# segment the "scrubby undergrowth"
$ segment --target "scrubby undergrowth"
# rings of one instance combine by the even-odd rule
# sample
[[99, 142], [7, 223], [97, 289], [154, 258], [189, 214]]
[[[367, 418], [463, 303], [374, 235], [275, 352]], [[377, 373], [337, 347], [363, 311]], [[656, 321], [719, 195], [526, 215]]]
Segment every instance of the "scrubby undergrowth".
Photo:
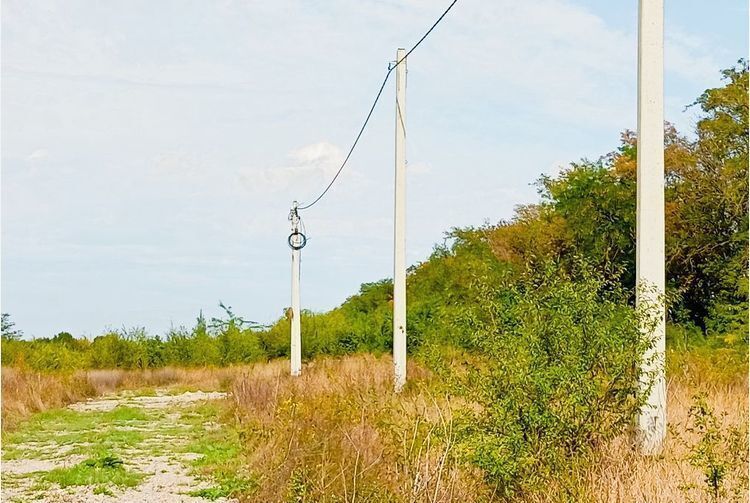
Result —
[[[736, 439], [747, 438], [747, 377], [739, 374], [731, 385], [694, 385], [695, 379], [671, 378], [668, 387], [670, 431], [661, 457], [643, 457], [633, 448], [627, 427], [603, 430], [598, 442], [589, 445], [585, 455], [557, 456], [554, 449], [564, 449], [574, 435], [526, 440], [514, 434], [518, 421], [494, 425], [494, 432], [474, 421], [477, 430], [467, 435], [467, 410], [483, 416], [489, 406], [447, 393], [445, 383], [439, 376], [410, 361], [408, 386], [400, 395], [392, 392], [392, 359], [364, 355], [311, 362], [298, 379], [288, 375], [287, 361], [257, 365], [237, 377], [232, 389], [237, 425], [244, 442], [246, 465], [258, 486], [242, 496], [245, 501], [259, 502], [314, 501], [432, 502], [507, 501], [528, 503], [577, 502], [689, 501], [714, 502], [706, 474], [722, 466], [725, 474], [719, 482], [723, 501], [745, 501], [730, 496], [747, 492], [747, 453]], [[477, 456], [487, 456], [487, 449], [498, 448], [491, 441], [483, 447], [473, 442], [493, 433], [497, 441], [537, 446], [537, 451], [519, 452], [517, 461], [494, 458], [491, 467], [516, 476], [515, 485], [477, 465]], [[705, 410], [718, 419], [709, 437], [695, 429], [695, 394], [703, 391]], [[705, 452], [708, 444], [712, 450], [711, 458], [695, 456], [697, 452]], [[520, 462], [529, 463], [523, 472]], [[693, 367], [684, 371], [692, 376]]]

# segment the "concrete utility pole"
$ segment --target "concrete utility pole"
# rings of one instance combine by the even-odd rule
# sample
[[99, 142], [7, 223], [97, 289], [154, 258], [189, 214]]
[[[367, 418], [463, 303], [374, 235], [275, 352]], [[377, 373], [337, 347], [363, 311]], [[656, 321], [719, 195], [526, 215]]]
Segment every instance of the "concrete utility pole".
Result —
[[[395, 193], [394, 216], [394, 248], [393, 313], [393, 337], [394, 383], [396, 391], [400, 391], [406, 383], [406, 271], [405, 245], [406, 205], [405, 110], [406, 84], [406, 59], [396, 66], [396, 105], [395, 150]], [[399, 48], [397, 52], [397, 63], [405, 57], [405, 49]]]
[[640, 412], [637, 423], [636, 440], [643, 454], [659, 454], [666, 434], [666, 389], [664, 363], [665, 349], [665, 261], [664, 152], [663, 76], [664, 54], [663, 30], [664, 12], [663, 0], [639, 0], [638, 60], [637, 220], [636, 233], [636, 306], [644, 310], [646, 315], [642, 328], [653, 341], [652, 348], [645, 354], [641, 369], [645, 380], [653, 379], [653, 384], [646, 403]]
[[304, 235], [299, 232], [300, 220], [297, 210], [298, 203], [295, 201], [290, 212], [289, 218], [292, 224], [292, 232], [289, 237], [289, 244], [292, 249], [292, 277], [291, 288], [292, 292], [291, 307], [291, 342], [290, 346], [291, 376], [297, 376], [301, 374], [301, 341], [300, 310], [300, 269], [301, 249], [304, 245]]

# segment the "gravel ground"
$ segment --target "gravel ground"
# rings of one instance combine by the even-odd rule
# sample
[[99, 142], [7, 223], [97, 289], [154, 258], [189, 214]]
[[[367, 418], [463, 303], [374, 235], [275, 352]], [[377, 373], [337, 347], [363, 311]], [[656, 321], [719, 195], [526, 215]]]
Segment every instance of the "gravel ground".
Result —
[[[125, 468], [145, 474], [139, 485], [132, 487], [118, 487], [107, 484], [105, 494], [94, 494], [95, 485], [78, 485], [61, 488], [58, 484], [40, 483], [45, 473], [57, 468], [69, 468], [81, 462], [86, 456], [68, 453], [79, 447], [83, 449], [92, 448], [90, 444], [70, 440], [70, 434], [64, 430], [32, 442], [20, 443], [5, 442], [3, 446], [3, 459], [0, 469], [2, 473], [2, 501], [17, 502], [33, 501], [54, 503], [71, 502], [173, 503], [206, 502], [205, 498], [188, 495], [194, 491], [211, 487], [211, 481], [200, 479], [191, 473], [190, 462], [201, 456], [180, 449], [187, 441], [196, 439], [183, 438], [180, 431], [181, 410], [209, 400], [223, 400], [227, 394], [215, 392], [188, 392], [178, 395], [169, 395], [162, 391], [155, 396], [133, 396], [121, 395], [92, 400], [71, 405], [69, 409], [83, 414], [113, 411], [118, 405], [158, 412], [154, 421], [143, 421], [136, 427], [125, 424], [114, 429], [116, 433], [134, 431], [148, 439], [136, 448], [126, 450], [121, 453]], [[217, 428], [218, 423], [211, 421], [204, 424], [206, 431]], [[10, 459], [5, 459], [7, 449], [14, 449], [15, 455]], [[220, 498], [213, 501], [228, 503], [235, 500]], [[66, 439], [63, 444], [56, 438]]]

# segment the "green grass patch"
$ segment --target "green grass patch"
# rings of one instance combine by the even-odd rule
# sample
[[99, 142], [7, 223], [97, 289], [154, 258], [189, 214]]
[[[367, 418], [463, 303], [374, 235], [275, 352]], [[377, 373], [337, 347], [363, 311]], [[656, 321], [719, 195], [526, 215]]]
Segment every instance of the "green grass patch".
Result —
[[137, 430], [109, 428], [108, 429], [90, 434], [86, 436], [89, 441], [100, 445], [105, 444], [120, 447], [132, 447], [142, 442], [145, 438], [144, 432]]
[[205, 422], [218, 420], [224, 413], [227, 407], [223, 404], [214, 402], [206, 402], [186, 409], [181, 413], [181, 422], [195, 426], [202, 426]]
[[[210, 477], [215, 484], [211, 487], [189, 492], [190, 495], [213, 500], [224, 497], [233, 497], [254, 492], [259, 485], [255, 477], [248, 473], [242, 456], [243, 450], [238, 430], [221, 421], [226, 409], [222, 404], [209, 402], [197, 406], [183, 412], [180, 421], [191, 426], [193, 441], [184, 446], [184, 451], [201, 455], [191, 463], [198, 475]], [[205, 423], [221, 422], [217, 429], [206, 430]]]
[[205, 466], [209, 467], [230, 464], [236, 461], [241, 452], [241, 448], [237, 438], [226, 438], [226, 434], [210, 434], [189, 444], [185, 449], [189, 452], [199, 454], [202, 456], [193, 462], [194, 466], [200, 467]]
[[[91, 486], [96, 494], [108, 495], [115, 486], [136, 486], [145, 475], [127, 468], [116, 454], [133, 449], [148, 455], [162, 455], [173, 456], [188, 452], [198, 454], [198, 458], [187, 463], [195, 475], [210, 480], [213, 486], [190, 493], [209, 499], [245, 494], [254, 490], [259, 484], [243, 466], [242, 447], [237, 429], [225, 425], [226, 403], [208, 401], [177, 409], [157, 411], [126, 405], [121, 405], [109, 411], [80, 412], [68, 409], [53, 410], [35, 415], [11, 433], [4, 435], [4, 459], [17, 459], [23, 457], [42, 458], [50, 448], [54, 450], [67, 445], [67, 454], [82, 454], [89, 459], [74, 466], [33, 475], [42, 488], [57, 483], [62, 487]], [[36, 444], [41, 448], [33, 449]]]
[[42, 480], [59, 485], [64, 488], [72, 486], [93, 485], [99, 486], [109, 484], [117, 486], [132, 487], [138, 484], [145, 475], [125, 468], [121, 459], [109, 453], [101, 453], [97, 456], [86, 460], [70, 468], [60, 468], [52, 470], [42, 475]]
[[217, 485], [210, 487], [189, 492], [189, 496], [200, 497], [211, 500], [243, 494], [247, 494], [253, 491], [258, 487], [258, 483], [254, 479], [241, 477], [229, 474], [224, 474], [224, 476], [217, 476], [215, 473], [214, 476], [218, 481]]
[[43, 412], [35, 415], [23, 424], [15, 431], [3, 434], [3, 444], [8, 445], [21, 443], [38, 442], [48, 443], [52, 440], [58, 443], [66, 443], [72, 438], [76, 439], [92, 432], [101, 432], [103, 427], [107, 427], [115, 425], [129, 425], [133, 423], [144, 423], [151, 420], [150, 416], [143, 410], [138, 408], [120, 406], [110, 411], [102, 412], [80, 412], [67, 409], [57, 409]]
[[48, 437], [46, 441], [53, 445], [74, 445], [75, 447], [68, 452], [75, 454], [85, 454], [89, 452], [94, 445], [97, 449], [116, 450], [136, 447], [144, 441], [148, 433], [143, 431], [119, 428], [114, 425], [108, 425], [104, 424], [98, 429], [60, 434]]
[[59, 432], [73, 432], [89, 430], [97, 427], [101, 420], [101, 414], [80, 412], [67, 409], [55, 409], [36, 414], [22, 424], [16, 431], [3, 435], [3, 441], [12, 443], [46, 440], [50, 434], [55, 434]]
[[132, 392], [132, 396], [137, 397], [152, 397], [157, 396], [157, 392], [155, 388], [143, 388], [141, 389], [133, 390]]
[[89, 459], [72, 467], [60, 468], [35, 475], [38, 487], [43, 488], [53, 483], [64, 487], [84, 485], [96, 486], [97, 494], [107, 494], [108, 486], [136, 486], [145, 475], [125, 468], [121, 459], [111, 453], [124, 449], [137, 448], [151, 433], [125, 427], [146, 425], [150, 418], [144, 410], [131, 407], [118, 407], [110, 411], [98, 412], [79, 412], [67, 409], [52, 410], [35, 415], [10, 434], [3, 435], [4, 459], [32, 458], [39, 459], [52, 456], [62, 446], [74, 446], [66, 454], [84, 454]]
[[[144, 441], [149, 432], [132, 429], [124, 429], [123, 427], [143, 427], [154, 419], [143, 409], [120, 406], [110, 411], [102, 412], [79, 412], [66, 409], [51, 410], [36, 415], [21, 425], [16, 431], [4, 434], [2, 438], [4, 450], [3, 455], [4, 460], [45, 457], [45, 453], [29, 447], [36, 445], [60, 446], [64, 445], [79, 444], [71, 453], [86, 453], [90, 448], [85, 444], [92, 444], [100, 448], [112, 450], [135, 447]], [[15, 447], [23, 443], [23, 448]]]
[[122, 422], [145, 421], [149, 421], [150, 419], [149, 415], [141, 408], [123, 406], [119, 406], [107, 412], [102, 415], [101, 420], [108, 422]]
[[5, 440], [3, 440], [4, 446], [2, 454], [2, 460], [6, 461], [11, 460], [15, 460], [24, 458], [29, 453], [35, 455], [32, 457], [37, 457], [36, 454], [38, 454], [36, 450], [22, 449], [12, 446], [8, 446]]
[[38, 480], [28, 489], [32, 492], [45, 492], [49, 489], [51, 485], [49, 482], [42, 480]]
[[225, 409], [220, 404], [205, 403], [183, 412], [180, 421], [191, 426], [194, 440], [186, 445], [185, 451], [201, 455], [199, 459], [193, 461], [194, 466], [200, 466], [215, 467], [238, 463], [241, 450], [238, 432], [233, 428], [225, 424], [219, 425], [217, 429], [207, 431], [204, 425], [208, 423], [214, 423], [219, 420]]
[[113, 492], [106, 486], [102, 485], [99, 485], [94, 488], [93, 493], [95, 495], [99, 495], [114, 496]]

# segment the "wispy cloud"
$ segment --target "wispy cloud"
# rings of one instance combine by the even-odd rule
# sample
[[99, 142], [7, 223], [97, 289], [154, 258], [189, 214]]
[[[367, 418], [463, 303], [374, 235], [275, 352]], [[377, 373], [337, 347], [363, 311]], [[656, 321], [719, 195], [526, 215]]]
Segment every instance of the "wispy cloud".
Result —
[[701, 37], [688, 33], [681, 29], [672, 29], [665, 37], [665, 69], [672, 74], [696, 84], [706, 84], [716, 80], [720, 67], [732, 61], [720, 61], [714, 49]]
[[32, 152], [27, 156], [26, 155], [26, 160], [30, 162], [34, 162], [43, 161], [49, 158], [49, 155], [46, 149], [40, 148], [42, 149], [37, 149]]
[[258, 193], [286, 191], [292, 188], [304, 187], [313, 183], [321, 184], [322, 181], [329, 180], [339, 168], [344, 158], [343, 152], [336, 146], [327, 142], [317, 142], [294, 150], [288, 154], [286, 164], [275, 167], [262, 169], [242, 168], [238, 171], [240, 181], [248, 190]]

